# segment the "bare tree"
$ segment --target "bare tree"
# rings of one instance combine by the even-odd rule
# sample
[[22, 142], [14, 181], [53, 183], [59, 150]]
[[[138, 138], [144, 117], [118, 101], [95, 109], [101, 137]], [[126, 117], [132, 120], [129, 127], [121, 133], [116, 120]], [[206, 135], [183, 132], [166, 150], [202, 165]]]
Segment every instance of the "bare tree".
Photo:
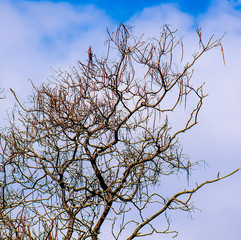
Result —
[[[213, 36], [205, 43], [202, 39], [201, 32], [197, 30], [200, 47], [189, 63], [182, 63], [183, 53], [183, 44], [181, 39], [176, 39], [176, 31], [171, 31], [168, 26], [164, 26], [159, 38], [145, 40], [133, 36], [132, 30], [121, 24], [115, 33], [108, 33], [108, 48], [106, 56], [99, 60], [89, 47], [87, 63], [80, 62], [70, 73], [58, 71], [54, 74], [52, 80], [37, 87], [33, 86], [35, 91], [29, 104], [21, 104], [13, 90], [12, 91], [20, 106], [19, 111], [14, 113], [10, 120], [10, 127], [1, 132], [0, 173], [1, 198], [0, 207], [0, 239], [99, 239], [103, 224], [109, 224], [113, 239], [123, 239], [123, 234], [129, 235], [128, 240], [155, 233], [176, 235], [176, 231], [170, 231], [168, 218], [165, 228], [154, 225], [153, 220], [164, 215], [167, 210], [178, 209], [191, 212], [193, 206], [190, 201], [193, 194], [206, 184], [218, 181], [231, 175], [239, 169], [225, 176], [218, 176], [213, 180], [204, 182], [192, 189], [179, 192], [169, 198], [161, 193], [161, 188], [156, 192], [153, 187], [159, 183], [162, 177], [184, 171], [189, 175], [192, 168], [196, 163], [191, 161], [182, 154], [182, 148], [178, 142], [178, 136], [196, 125], [205, 94], [203, 92], [203, 84], [197, 87], [192, 81], [192, 69], [196, 61], [206, 52], [216, 47], [222, 47], [220, 39], [214, 41]], [[179, 116], [179, 129], [171, 127], [172, 115]], [[146, 211], [156, 205], [156, 212]], [[181, 116], [174, 114], [185, 108]], [[190, 95], [191, 101], [186, 99]]]

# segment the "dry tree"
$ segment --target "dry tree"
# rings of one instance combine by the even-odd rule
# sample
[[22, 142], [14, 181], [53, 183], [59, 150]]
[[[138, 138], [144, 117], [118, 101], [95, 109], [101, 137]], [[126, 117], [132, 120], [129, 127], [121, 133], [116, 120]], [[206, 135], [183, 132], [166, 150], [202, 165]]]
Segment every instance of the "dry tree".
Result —
[[[110, 226], [108, 234], [112, 234], [112, 239], [131, 239], [156, 233], [165, 234], [169, 233], [176, 235], [175, 231], [170, 231], [170, 223], [167, 218], [166, 226], [153, 224], [154, 220], [164, 215], [169, 209], [180, 209], [184, 211], [191, 211], [193, 206], [190, 201], [193, 194], [207, 183], [216, 182], [236, 172], [204, 182], [192, 189], [178, 192], [171, 197], [165, 196], [160, 187], [155, 192], [153, 187], [168, 175], [184, 172], [188, 174], [196, 163], [191, 161], [182, 154], [182, 148], [178, 141], [178, 136], [187, 131], [197, 124], [198, 116], [204, 100], [203, 84], [196, 87], [192, 80], [193, 66], [202, 55], [213, 48], [222, 47], [220, 39], [215, 40], [213, 36], [205, 43], [202, 38], [200, 30], [197, 31], [200, 47], [189, 63], [183, 64], [183, 46], [182, 39], [178, 39], [176, 31], [172, 31], [168, 26], [164, 26], [159, 37], [145, 40], [134, 36], [131, 29], [121, 24], [114, 33], [108, 33], [108, 49], [105, 57], [97, 58], [90, 46], [86, 63], [81, 62], [69, 72], [56, 71], [51, 80], [38, 87], [33, 85], [34, 91], [29, 104], [21, 104], [14, 91], [12, 91], [19, 105], [19, 111], [14, 113], [8, 128], [0, 132], [0, 239], [100, 239], [104, 223]], [[179, 121], [178, 128], [172, 128], [171, 116], [176, 113]], [[187, 110], [180, 112], [180, 107], [185, 106]], [[155, 213], [146, 209], [158, 209]], [[177, 56], [181, 57], [176, 63]]]

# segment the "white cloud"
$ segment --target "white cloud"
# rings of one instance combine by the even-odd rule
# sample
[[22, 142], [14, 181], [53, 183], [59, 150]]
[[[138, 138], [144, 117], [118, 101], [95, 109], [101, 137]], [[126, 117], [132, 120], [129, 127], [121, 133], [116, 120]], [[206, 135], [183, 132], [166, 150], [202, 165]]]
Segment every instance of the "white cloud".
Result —
[[148, 37], [153, 37], [153, 35], [157, 35], [160, 31], [160, 28], [165, 24], [169, 25], [173, 28], [176, 29], [180, 29], [182, 30], [182, 34], [185, 34], [187, 30], [190, 30], [194, 24], [193, 17], [185, 13], [179, 11], [176, 4], [163, 4], [158, 6], [146, 8], [141, 12], [132, 17], [127, 23], [134, 26], [137, 33], [141, 34], [145, 33]]
[[[1, 35], [0, 42], [0, 88], [5, 88], [7, 92], [10, 87], [14, 89], [21, 100], [26, 100], [26, 96], [31, 92], [31, 84], [27, 81], [30, 77], [37, 86], [51, 74], [51, 67], [56, 68], [62, 67], [67, 71], [70, 65], [75, 65], [78, 59], [85, 59], [87, 54], [87, 49], [92, 44], [94, 51], [100, 53], [106, 36], [106, 26], [112, 26], [113, 24], [103, 11], [98, 9], [93, 6], [74, 6], [66, 3], [34, 2], [28, 2], [20, 1], [14, 4], [7, 1], [0, 1], [0, 31]], [[13, 99], [9, 93], [5, 101], [1, 101], [1, 110], [2, 116], [6, 106], [11, 110]]]
[[[200, 124], [189, 132], [184, 134], [180, 139], [184, 146], [184, 152], [188, 152], [193, 160], [205, 159], [210, 167], [203, 170], [194, 172], [192, 182], [214, 178], [219, 170], [222, 175], [229, 172], [240, 166], [241, 144], [241, 129], [240, 125], [241, 119], [241, 96], [240, 92], [241, 86], [241, 77], [239, 71], [240, 67], [241, 39], [241, 11], [237, 9], [226, 1], [214, 1], [206, 13], [202, 14], [196, 20], [202, 28], [204, 39], [208, 39], [213, 33], [217, 39], [227, 32], [222, 41], [225, 54], [226, 65], [224, 66], [220, 49], [214, 49], [201, 58], [195, 68], [194, 80], [199, 82], [206, 81], [204, 89], [209, 95], [205, 101], [204, 106], [199, 118]], [[239, 227], [233, 221], [241, 211], [240, 202], [241, 192], [237, 190], [240, 184], [240, 174], [238, 173], [236, 177], [232, 177], [226, 182], [220, 182], [203, 190], [194, 197], [197, 206], [204, 210], [203, 211], [192, 215], [195, 220], [191, 220], [178, 214], [174, 215], [173, 227], [177, 227], [180, 233], [176, 240], [183, 239], [189, 240], [214, 239], [224, 240], [229, 239], [238, 239], [238, 235]], [[146, 33], [149, 35], [158, 33], [161, 25], [167, 23], [172, 25], [180, 30], [180, 35], [184, 35], [184, 42], [186, 49], [186, 56], [190, 55], [198, 45], [194, 29], [195, 23], [194, 18], [181, 12], [173, 5], [162, 5], [149, 8], [135, 16], [130, 20], [130, 24], [135, 25], [138, 31]], [[170, 239], [172, 238], [164, 235], [163, 239]], [[232, 233], [230, 233], [230, 228], [233, 228]]]
[[[229, 5], [225, 8], [223, 1], [219, 5], [213, 4], [208, 11], [197, 19], [197, 21], [203, 30], [204, 39], [206, 40], [214, 34], [214, 38], [220, 38], [226, 32], [222, 42], [224, 49], [226, 65], [223, 64], [221, 49], [213, 49], [205, 55], [200, 58], [195, 68], [195, 72], [194, 77], [195, 81], [200, 82], [206, 81], [204, 89], [209, 95], [204, 104], [204, 112], [202, 112], [200, 121], [203, 127], [207, 128], [214, 142], [219, 143], [224, 147], [229, 145], [229, 149], [233, 144], [237, 147], [240, 134], [239, 124], [241, 119], [241, 111], [239, 105], [241, 101], [241, 96], [239, 92], [241, 85], [241, 78], [238, 73], [240, 59], [241, 45], [239, 44], [241, 39], [241, 22], [240, 11], [236, 10]], [[132, 25], [134, 25], [137, 32], [143, 32], [148, 35], [157, 35], [160, 30], [160, 26], [166, 23], [172, 25], [180, 31], [180, 35], [184, 35], [185, 54], [187, 59], [191, 59], [191, 53], [197, 50], [198, 44], [198, 40], [194, 30], [195, 26], [194, 19], [188, 15], [181, 12], [173, 5], [161, 5], [159, 6], [145, 9], [145, 10], [132, 18], [129, 22]], [[234, 138], [234, 142], [226, 140], [232, 137]], [[207, 137], [205, 132], [203, 138], [204, 139]], [[197, 135], [202, 132], [197, 131]]]

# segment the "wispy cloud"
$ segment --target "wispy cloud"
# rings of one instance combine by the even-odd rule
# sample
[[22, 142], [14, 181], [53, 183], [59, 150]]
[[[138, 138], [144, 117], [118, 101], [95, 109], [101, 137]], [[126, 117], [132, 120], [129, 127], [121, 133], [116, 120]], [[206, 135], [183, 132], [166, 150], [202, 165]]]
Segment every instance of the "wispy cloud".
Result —
[[[194, 178], [193, 182], [213, 178], [219, 170], [223, 174], [240, 166], [241, 144], [241, 129], [240, 125], [241, 119], [241, 96], [240, 92], [241, 84], [241, 78], [239, 73], [241, 57], [240, 58], [241, 48], [241, 12], [236, 3], [230, 3], [227, 1], [213, 1], [207, 11], [196, 18], [182, 12], [174, 4], [161, 5], [146, 9], [142, 12], [130, 19], [129, 23], [134, 25], [139, 32], [143, 32], [149, 35], [157, 35], [160, 30], [160, 26], [167, 23], [180, 30], [180, 35], [183, 35], [187, 59], [191, 57], [191, 54], [198, 46], [197, 36], [195, 34], [195, 21], [202, 28], [204, 39], [208, 39], [213, 33], [217, 39], [226, 33], [222, 41], [224, 50], [226, 65], [223, 64], [221, 49], [216, 49], [201, 58], [195, 69], [194, 78], [196, 82], [206, 81], [204, 89], [209, 95], [204, 104], [203, 110], [200, 115], [200, 124], [189, 133], [183, 135], [180, 140], [184, 147], [184, 152], [187, 152], [193, 160], [197, 160], [202, 159], [206, 160], [209, 167], [204, 170], [193, 172]], [[197, 212], [188, 218], [182, 216], [178, 214], [174, 217], [173, 223], [180, 231], [180, 235], [176, 239], [194, 239], [198, 240], [205, 239], [217, 239], [224, 240], [228, 238], [237, 239], [239, 230], [238, 224], [234, 223], [233, 219], [237, 218], [237, 213], [241, 214], [241, 208], [239, 202], [241, 195], [239, 190], [240, 176], [236, 176], [225, 183], [219, 183], [215, 186], [211, 186], [205, 190], [195, 198], [198, 207], [205, 210], [201, 213]], [[171, 239], [171, 237], [163, 237], [163, 239]], [[233, 226], [233, 232], [229, 232]], [[228, 208], [233, 209], [228, 212]]]
[[[8, 89], [13, 88], [23, 101], [31, 91], [31, 84], [26, 80], [31, 79], [37, 86], [51, 74], [51, 66], [55, 69], [62, 67], [67, 70], [70, 65], [75, 65], [78, 59], [84, 59], [89, 45], [93, 45], [94, 50], [100, 51], [106, 36], [106, 26], [112, 26], [112, 23], [102, 10], [97, 9], [94, 5], [84, 6], [80, 5], [76, 6], [67, 3], [35, 2], [28, 2], [20, 1], [14, 4], [7, 1], [0, 1], [0, 31], [1, 35], [0, 42], [0, 88]], [[7, 106], [11, 106], [12, 98], [8, 95], [1, 108], [2, 114]]]

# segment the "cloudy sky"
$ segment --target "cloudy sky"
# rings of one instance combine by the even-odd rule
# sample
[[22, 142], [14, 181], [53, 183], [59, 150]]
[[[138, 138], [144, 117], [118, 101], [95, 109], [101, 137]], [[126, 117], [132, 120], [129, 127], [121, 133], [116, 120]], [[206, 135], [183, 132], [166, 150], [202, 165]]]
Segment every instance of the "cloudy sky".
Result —
[[[223, 39], [223, 45], [225, 53], [226, 65], [223, 64], [221, 52], [217, 49], [210, 52], [200, 60], [195, 69], [194, 78], [198, 81], [206, 81], [205, 90], [209, 94], [200, 116], [199, 125], [180, 139], [185, 151], [194, 160], [205, 159], [207, 166], [193, 173], [192, 179], [198, 182], [215, 177], [219, 170], [221, 175], [229, 172], [241, 166], [241, 91], [241, 0], [204, 0], [200, 1], [188, 0], [171, 1], [153, 0], [133, 0], [111, 1], [106, 0], [64, 1], [38, 1], [0, 0], [0, 88], [5, 88], [6, 98], [0, 102], [0, 118], [3, 125], [5, 113], [12, 108], [14, 100], [8, 89], [12, 87], [23, 102], [31, 92], [30, 78], [37, 86], [51, 75], [51, 69], [67, 69], [71, 66], [75, 65], [78, 59], [82, 60], [86, 59], [88, 46], [92, 46], [94, 52], [101, 55], [104, 49], [103, 45], [106, 38], [106, 27], [113, 31], [120, 22], [134, 26], [135, 32], [139, 34], [144, 33], [149, 36], [155, 36], [163, 24], [169, 24], [178, 29], [184, 40], [186, 52], [191, 54], [197, 44], [197, 38], [194, 30], [196, 22], [202, 27], [205, 38], [214, 34], [218, 38], [226, 33]], [[188, 216], [184, 213], [177, 213], [173, 216], [172, 227], [180, 232], [176, 240], [193, 240], [214, 239], [225, 240], [229, 239], [240, 240], [241, 228], [241, 172], [234, 176], [221, 182], [208, 186], [200, 191], [194, 198], [197, 207], [202, 210]], [[167, 236], [162, 239], [173, 239]]]

